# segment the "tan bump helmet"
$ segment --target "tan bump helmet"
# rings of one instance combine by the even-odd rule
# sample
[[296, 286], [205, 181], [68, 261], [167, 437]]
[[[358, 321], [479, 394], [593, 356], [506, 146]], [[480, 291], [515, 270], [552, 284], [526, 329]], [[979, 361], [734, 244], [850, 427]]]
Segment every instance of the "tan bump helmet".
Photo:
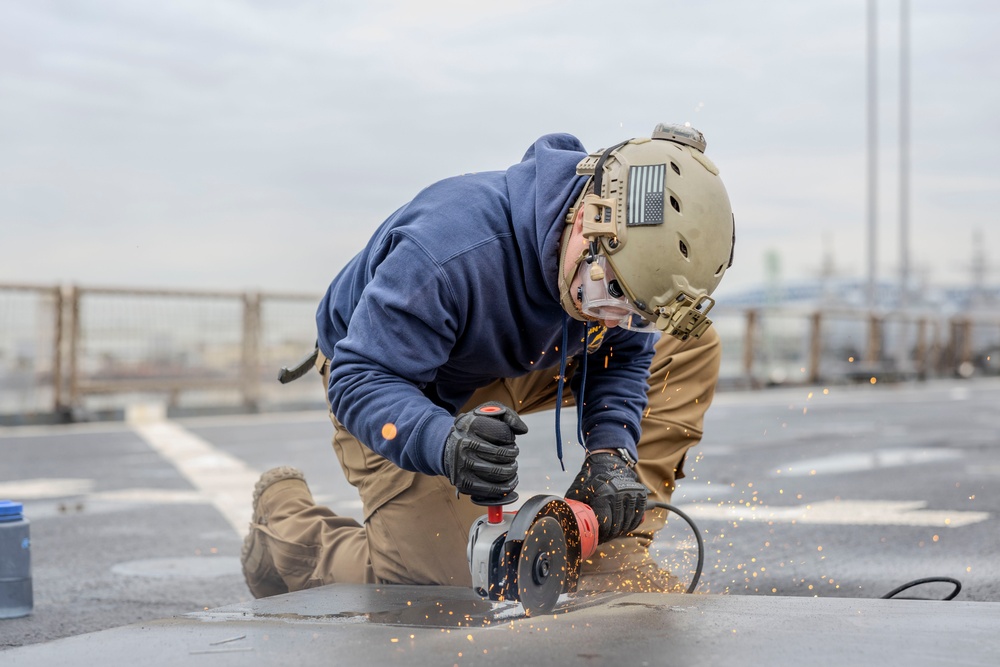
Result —
[[596, 241], [632, 303], [660, 330], [682, 339], [700, 336], [711, 323], [705, 316], [715, 302], [710, 296], [732, 263], [735, 238], [734, 219], [730, 202], [717, 168], [704, 153], [706, 145], [703, 134], [688, 126], [659, 124], [649, 138], [637, 138], [592, 154], [577, 164], [577, 174], [593, 176], [594, 191], [582, 196], [584, 236], [590, 241]]

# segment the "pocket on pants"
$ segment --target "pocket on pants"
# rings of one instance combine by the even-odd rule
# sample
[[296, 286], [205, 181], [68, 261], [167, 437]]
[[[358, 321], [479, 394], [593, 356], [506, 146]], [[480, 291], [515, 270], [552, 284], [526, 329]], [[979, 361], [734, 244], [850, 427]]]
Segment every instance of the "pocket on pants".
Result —
[[380, 581], [403, 584], [471, 586], [471, 577], [467, 555], [469, 529], [475, 519], [482, 515], [485, 509], [473, 505], [466, 495], [456, 499], [453, 488], [444, 478], [420, 475], [413, 485], [372, 515], [366, 525], [371, 554], [373, 570]]
[[363, 504], [363, 515], [366, 523], [370, 516], [386, 503], [411, 487], [417, 474], [400, 468], [362, 443], [345, 429], [331, 413], [330, 417], [335, 427], [333, 446], [347, 480], [353, 486], [358, 490]]
[[305, 545], [287, 541], [275, 536], [267, 526], [255, 527], [264, 535], [260, 536], [267, 541], [267, 549], [273, 561], [275, 568], [291, 591], [314, 587], [323, 584], [315, 575], [320, 549], [318, 545]]

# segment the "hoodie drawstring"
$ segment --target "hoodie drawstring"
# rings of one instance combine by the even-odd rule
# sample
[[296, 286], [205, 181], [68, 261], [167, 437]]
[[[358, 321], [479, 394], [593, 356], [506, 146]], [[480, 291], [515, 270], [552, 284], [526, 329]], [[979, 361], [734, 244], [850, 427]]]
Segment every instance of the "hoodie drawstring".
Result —
[[[562, 470], [566, 471], [563, 459], [563, 442], [561, 432], [561, 411], [564, 389], [567, 364], [567, 355], [569, 316], [564, 311], [563, 316], [562, 339], [560, 350], [560, 369], [557, 387], [557, 399], [555, 411], [555, 427], [557, 456]], [[584, 447], [582, 426], [583, 414], [584, 394], [587, 372], [587, 360], [589, 349], [589, 326], [584, 327], [584, 349], [582, 367], [582, 374], [577, 404], [577, 433], [579, 446]]]
[[578, 443], [585, 449], [583, 432], [582, 428], [583, 416], [583, 407], [585, 403], [585, 391], [587, 376], [587, 362], [589, 355], [589, 344], [590, 328], [589, 323], [585, 323], [584, 332], [584, 347], [582, 365], [581, 371], [582, 373], [577, 404], [577, 427]]

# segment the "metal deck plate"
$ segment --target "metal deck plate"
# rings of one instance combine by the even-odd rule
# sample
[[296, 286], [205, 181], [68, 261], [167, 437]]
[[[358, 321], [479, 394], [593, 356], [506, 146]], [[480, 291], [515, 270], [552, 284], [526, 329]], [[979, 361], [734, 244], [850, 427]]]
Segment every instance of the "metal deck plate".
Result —
[[770, 666], [871, 664], [940, 665], [995, 665], [1000, 648], [1000, 603], [978, 602], [662, 594], [618, 594], [561, 600], [554, 614], [526, 619], [517, 603], [490, 603], [464, 588], [444, 587], [334, 585], [144, 624], [133, 625], [2, 652], [4, 666], [47, 665], [141, 664], [145, 667], [182, 664], [245, 665], [293, 664], [301, 666], [404, 664], [412, 666], [451, 664], [501, 665], [619, 664], [663, 664], [668, 654], [672, 663], [686, 666], [757, 663]]

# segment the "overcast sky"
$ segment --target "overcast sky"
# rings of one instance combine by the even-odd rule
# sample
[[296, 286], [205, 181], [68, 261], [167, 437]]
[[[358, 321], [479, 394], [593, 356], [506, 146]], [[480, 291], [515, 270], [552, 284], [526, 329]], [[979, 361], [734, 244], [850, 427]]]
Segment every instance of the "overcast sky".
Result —
[[[767, 252], [778, 252], [785, 282], [815, 277], [829, 252], [840, 275], [866, 277], [866, 4], [864, 0], [521, 1], [338, 2], [326, 0], [171, 0], [167, 2], [6, 0], [0, 4], [0, 282], [320, 291], [388, 214], [433, 180], [459, 173], [508, 167], [540, 134], [567, 130], [592, 150], [648, 133], [658, 121], [689, 122], [704, 132], [730, 193], [737, 219], [737, 259], [718, 295], [764, 281]], [[1000, 97], [1000, 4], [993, 0], [912, 0], [911, 7], [912, 94], [911, 261], [920, 276], [952, 284], [968, 280], [977, 229], [993, 265], [1000, 265]], [[879, 0], [880, 73], [879, 274], [891, 278], [898, 271], [898, 103], [899, 0]]]

